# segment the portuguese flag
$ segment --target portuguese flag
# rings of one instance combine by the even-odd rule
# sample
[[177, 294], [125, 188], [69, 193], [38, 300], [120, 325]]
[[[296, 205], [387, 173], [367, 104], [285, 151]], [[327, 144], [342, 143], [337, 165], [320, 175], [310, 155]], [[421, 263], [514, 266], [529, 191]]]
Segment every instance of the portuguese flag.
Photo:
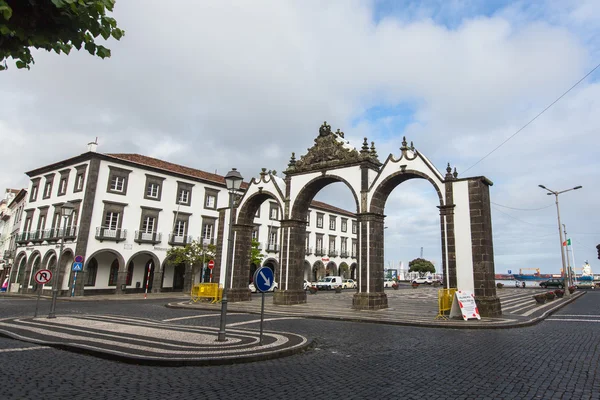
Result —
[[564, 246], [570, 246], [571, 244], [571, 239], [568, 239], [561, 244]]

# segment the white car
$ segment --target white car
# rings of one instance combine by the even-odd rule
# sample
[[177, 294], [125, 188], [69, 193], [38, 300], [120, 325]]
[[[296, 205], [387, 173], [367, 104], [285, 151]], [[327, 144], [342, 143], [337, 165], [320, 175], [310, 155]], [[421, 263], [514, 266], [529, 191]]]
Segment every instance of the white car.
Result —
[[348, 288], [353, 289], [357, 288], [357, 283], [355, 280], [351, 279], [344, 279], [343, 282], [342, 286], [344, 289]]
[[[249, 289], [252, 293], [256, 293], [257, 291], [256, 287], [255, 287], [254, 283], [250, 283], [248, 287], [249, 287]], [[273, 285], [271, 287], [268, 291], [274, 291], [278, 289], [278, 285], [277, 281], [274, 281]]]
[[422, 284], [426, 284], [425, 283], [430, 285], [434, 282], [433, 281], [431, 277], [420, 277], [413, 280], [412, 283]]
[[303, 283], [303, 286], [304, 290], [308, 290], [310, 286], [311, 287], [312, 286], [310, 282], [305, 279]]
[[391, 288], [392, 286], [395, 282], [394, 280], [390, 279], [385, 279], [384, 282], [384, 288]]

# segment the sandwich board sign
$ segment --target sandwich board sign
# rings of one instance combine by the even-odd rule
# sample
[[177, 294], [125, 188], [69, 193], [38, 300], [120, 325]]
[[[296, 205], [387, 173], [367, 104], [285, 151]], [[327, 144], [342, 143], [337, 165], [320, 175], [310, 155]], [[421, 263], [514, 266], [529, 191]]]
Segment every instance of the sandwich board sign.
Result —
[[473, 319], [475, 318], [479, 320], [481, 319], [474, 297], [473, 293], [469, 291], [463, 291], [457, 290], [455, 294], [451, 308], [450, 314], [450, 318], [457, 317], [462, 317], [466, 321], [469, 319]]

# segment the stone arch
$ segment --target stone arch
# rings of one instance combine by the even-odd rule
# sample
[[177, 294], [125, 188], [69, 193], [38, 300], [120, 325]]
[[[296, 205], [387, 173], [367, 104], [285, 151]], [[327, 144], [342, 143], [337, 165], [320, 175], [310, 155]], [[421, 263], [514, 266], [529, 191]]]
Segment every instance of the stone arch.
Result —
[[[84, 266], [84, 280], [87, 280], [88, 267], [92, 259], [95, 259], [97, 267], [96, 276], [93, 287], [86, 288], [84, 292], [97, 294], [108, 293], [123, 293], [121, 285], [125, 283], [126, 275], [126, 263], [121, 253], [113, 249], [108, 248], [104, 248], [96, 251], [86, 258]], [[116, 266], [116, 274], [113, 268], [113, 266]], [[111, 271], [115, 274], [111, 277]]]
[[338, 267], [336, 263], [333, 261], [329, 261], [326, 266], [326, 275], [329, 276], [335, 276], [339, 275]]
[[312, 270], [313, 281], [317, 281], [326, 275], [324, 263], [320, 260], [318, 260], [313, 263]]
[[339, 182], [345, 184], [352, 194], [355, 201], [357, 213], [360, 211], [360, 204], [358, 195], [348, 180], [336, 175], [325, 174], [314, 178], [305, 184], [296, 197], [291, 209], [290, 219], [302, 221], [306, 220], [308, 210], [312, 201], [319, 191], [331, 184]]
[[42, 268], [42, 257], [41, 253], [36, 249], [29, 257], [27, 263], [27, 267], [26, 272], [23, 283], [24, 283], [22, 289], [23, 293], [27, 293], [35, 290], [36, 286], [36, 282], [34, 281], [34, 277], [35, 273]]
[[[143, 250], [137, 252], [130, 256], [126, 263], [125, 288], [125, 292], [141, 292], [145, 290], [146, 282], [148, 278], [148, 267], [149, 261], [152, 261], [152, 265], [150, 265], [150, 280], [148, 283], [148, 291], [157, 292], [162, 288], [161, 275], [160, 273], [155, 273], [156, 266], [161, 266], [160, 260], [152, 251]], [[161, 269], [164, 269], [164, 262]]]
[[15, 284], [17, 285], [17, 291], [20, 289], [23, 282], [23, 277], [25, 276], [25, 272], [27, 268], [27, 255], [24, 251], [20, 251], [15, 258], [14, 266], [17, 266], [11, 270], [11, 276], [9, 280], [9, 286], [8, 290], [11, 290], [10, 285]]
[[[231, 273], [231, 287], [228, 291], [229, 301], [246, 301], [252, 298], [247, 284], [253, 279], [253, 275], [259, 265], [251, 265], [250, 258], [252, 243], [252, 232], [254, 228], [254, 220], [256, 213], [265, 201], [275, 201], [283, 212], [283, 206], [281, 192], [275, 184], [274, 177], [269, 174], [269, 181], [264, 170], [259, 181], [253, 178], [251, 183], [252, 187], [239, 200], [239, 205], [235, 212], [233, 229], [234, 233], [233, 266]], [[220, 232], [218, 239], [214, 273], [218, 278], [221, 274], [221, 267], [226, 261], [227, 244], [223, 239], [226, 235], [225, 230], [229, 225], [229, 210], [221, 212], [219, 226]], [[278, 261], [274, 260], [273, 268], [275, 275], [275, 280], [278, 281], [280, 274]], [[262, 262], [263, 267], [269, 259]], [[281, 287], [281, 281], [278, 286]]]
[[339, 268], [339, 275], [343, 277], [345, 279], [350, 278], [350, 270], [348, 264], [344, 261], [340, 263]]
[[312, 270], [310, 262], [308, 260], [304, 260], [304, 279], [305, 279], [310, 282], [312, 282], [314, 277], [312, 273]]
[[350, 278], [356, 280], [358, 279], [357, 274], [357, 266], [358, 266], [356, 262], [353, 262], [350, 266]]

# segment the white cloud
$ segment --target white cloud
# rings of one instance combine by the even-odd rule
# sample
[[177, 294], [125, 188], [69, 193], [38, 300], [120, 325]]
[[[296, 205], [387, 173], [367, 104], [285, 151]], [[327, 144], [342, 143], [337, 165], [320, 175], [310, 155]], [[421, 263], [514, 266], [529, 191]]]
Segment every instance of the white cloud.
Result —
[[[375, 142], [382, 162], [390, 151], [397, 155], [403, 134], [442, 171], [448, 161], [461, 173], [502, 142], [580, 78], [596, 60], [598, 53], [595, 37], [600, 29], [597, 1], [569, 4], [516, 2], [488, 16], [474, 15], [465, 4], [453, 2], [440, 10], [413, 3], [405, 15], [387, 15], [374, 22], [372, 4], [360, 1], [302, 2], [280, 1], [229, 2], [179, 2], [166, 8], [163, 1], [117, 1], [115, 15], [127, 35], [119, 42], [110, 41], [113, 57], [104, 61], [76, 52], [67, 57], [36, 51], [36, 62], [31, 71], [10, 70], [1, 74], [4, 95], [0, 102], [0, 134], [3, 168], [0, 185], [8, 188], [27, 184], [22, 172], [84, 151], [87, 143], [99, 136], [99, 152], [139, 152], [209, 171], [225, 171], [236, 165], [246, 177], [257, 175], [261, 167], [283, 171], [293, 150], [299, 158], [311, 145], [323, 120], [344, 131], [353, 146], [360, 147], [364, 136]], [[581, 183], [585, 190], [564, 195], [564, 223], [587, 244], [578, 254], [593, 261], [598, 235], [591, 235], [600, 221], [592, 211], [597, 173], [598, 85], [588, 80], [494, 154], [468, 171], [466, 175], [485, 175], [496, 183], [491, 189], [493, 202], [520, 208], [543, 207], [550, 199], [536, 186], [542, 183], [557, 190]], [[526, 264], [556, 273], [558, 238], [545, 235], [557, 218], [552, 208], [538, 211], [506, 211], [537, 225], [528, 225], [494, 212], [497, 271]], [[386, 260], [408, 260], [419, 255], [389, 243], [387, 237], [400, 237], [425, 242], [432, 260], [440, 260], [439, 216], [429, 211], [437, 200], [434, 190], [421, 194], [421, 186], [403, 185], [396, 189], [410, 213], [389, 203], [386, 213], [401, 229], [389, 228], [386, 233]], [[372, 107], [401, 104], [415, 105], [414, 121], [394, 137], [381, 133], [381, 121], [363, 121], [353, 128], [352, 121]], [[319, 196], [338, 203], [333, 188]], [[456, 22], [449, 27], [439, 22], [442, 14]], [[410, 228], [416, 226], [430, 227], [427, 233]]]

